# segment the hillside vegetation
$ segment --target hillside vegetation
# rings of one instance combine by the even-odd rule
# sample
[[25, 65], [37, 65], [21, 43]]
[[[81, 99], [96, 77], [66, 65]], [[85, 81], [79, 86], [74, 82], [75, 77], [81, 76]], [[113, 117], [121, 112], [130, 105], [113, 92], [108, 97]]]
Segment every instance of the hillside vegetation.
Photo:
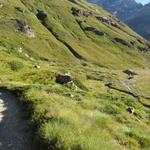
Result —
[[[150, 51], [150, 43], [137, 34], [119, 20], [101, 8], [90, 4], [83, 0], [10, 0], [0, 1], [0, 84], [1, 87], [14, 92], [20, 101], [27, 107], [27, 111], [32, 122], [35, 135], [34, 142], [39, 143], [39, 150], [115, 150], [123, 149], [138, 150], [143, 149], [148, 150], [150, 146], [150, 109], [150, 87], [149, 89], [150, 82], [149, 78], [150, 72], [149, 67]], [[64, 84], [56, 82], [59, 75], [71, 77], [71, 81]], [[127, 72], [135, 72], [135, 75], [131, 76], [123, 70], [132, 70]], [[131, 106], [135, 110], [132, 114], [128, 110]]]

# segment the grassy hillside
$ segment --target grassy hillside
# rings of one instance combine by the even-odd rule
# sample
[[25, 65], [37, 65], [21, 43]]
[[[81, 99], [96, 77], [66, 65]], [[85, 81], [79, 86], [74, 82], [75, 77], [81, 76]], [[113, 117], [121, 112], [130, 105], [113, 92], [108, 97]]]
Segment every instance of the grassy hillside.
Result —
[[[142, 48], [148, 47], [145, 40], [140, 37], [125, 25], [100, 8], [95, 7], [80, 0], [77, 4], [70, 1], [56, 0], [46, 1], [38, 2], [33, 0], [27, 1], [23, 1], [16, 0], [12, 2], [8, 0], [3, 3], [0, 13], [1, 18], [0, 29], [1, 29], [0, 36], [1, 45], [13, 49], [17, 49], [21, 47], [26, 53], [30, 54], [36, 58], [38, 58], [51, 61], [56, 59], [58, 61], [78, 63], [78, 59], [86, 60], [98, 65], [107, 67], [116, 68], [123, 68], [132, 66], [135, 67], [141, 67], [146, 65], [140, 52]], [[26, 23], [31, 29], [35, 36], [34, 38], [30, 38], [22, 32], [18, 31], [20, 26], [21, 26], [18, 21]], [[87, 27], [90, 27], [97, 31], [105, 33], [102, 35], [97, 34], [99, 33], [94, 33], [94, 31], [88, 31]], [[120, 38], [127, 44], [125, 45], [115, 41], [115, 38]], [[80, 12], [73, 15], [73, 9]], [[89, 12], [90, 16], [86, 16]], [[141, 39], [142, 43], [138, 41]], [[75, 51], [76, 53], [72, 52]]]
[[[44, 0], [40, 1], [30, 0], [7, 0], [2, 2], [0, 12], [0, 87], [14, 92], [18, 98], [26, 107], [33, 125], [35, 142], [39, 144], [39, 150], [111, 150], [123, 149], [138, 150], [143, 149], [148, 150], [150, 146], [150, 126], [149, 128], [150, 120], [150, 99], [149, 86], [150, 82], [149, 77], [150, 73], [149, 68], [149, 60], [150, 56], [149, 51], [149, 43], [121, 22], [102, 9], [81, 0]], [[56, 83], [56, 78], [59, 73], [63, 75], [67, 73], [72, 75], [72, 83], [60, 84]], [[131, 79], [123, 70], [131, 68], [137, 75]], [[132, 107], [136, 110], [133, 114], [128, 112], [128, 107]], [[36, 64], [40, 65], [39, 70]]]

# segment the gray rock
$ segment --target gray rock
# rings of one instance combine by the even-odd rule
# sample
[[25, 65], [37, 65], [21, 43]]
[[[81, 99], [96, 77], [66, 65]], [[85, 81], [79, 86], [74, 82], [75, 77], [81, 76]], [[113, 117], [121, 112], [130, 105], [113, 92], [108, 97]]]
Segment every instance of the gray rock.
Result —
[[102, 22], [117, 28], [122, 30], [121, 26], [116, 22], [113, 20], [107, 17], [98, 15], [99, 16], [95, 16], [97, 19], [98, 20]]
[[18, 19], [16, 20], [17, 24], [18, 31], [22, 32], [28, 36], [29, 37], [35, 37], [34, 31], [33, 33], [31, 29], [31, 28], [25, 21], [19, 20]]
[[72, 77], [71, 76], [67, 74], [63, 75], [59, 74], [56, 78], [56, 82], [61, 84], [65, 84], [71, 82], [72, 81]]

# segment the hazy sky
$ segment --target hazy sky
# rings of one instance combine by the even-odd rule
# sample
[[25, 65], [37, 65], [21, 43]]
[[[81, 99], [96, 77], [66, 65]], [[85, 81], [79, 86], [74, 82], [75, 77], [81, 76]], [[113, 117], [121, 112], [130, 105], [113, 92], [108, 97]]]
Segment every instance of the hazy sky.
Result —
[[137, 0], [135, 1], [140, 2], [144, 4], [145, 4], [150, 2], [150, 0]]

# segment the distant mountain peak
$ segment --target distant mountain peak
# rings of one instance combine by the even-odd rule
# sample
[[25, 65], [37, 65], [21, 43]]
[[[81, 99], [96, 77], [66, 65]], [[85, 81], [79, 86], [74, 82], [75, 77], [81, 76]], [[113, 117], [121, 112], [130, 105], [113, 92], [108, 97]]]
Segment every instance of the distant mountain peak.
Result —
[[111, 13], [116, 16], [120, 19], [124, 21], [125, 21], [127, 17], [138, 11], [139, 11], [139, 9], [143, 8], [143, 5], [140, 3], [138, 3], [134, 0], [87, 0], [90, 2], [95, 3], [101, 6], [105, 9], [107, 10]]

